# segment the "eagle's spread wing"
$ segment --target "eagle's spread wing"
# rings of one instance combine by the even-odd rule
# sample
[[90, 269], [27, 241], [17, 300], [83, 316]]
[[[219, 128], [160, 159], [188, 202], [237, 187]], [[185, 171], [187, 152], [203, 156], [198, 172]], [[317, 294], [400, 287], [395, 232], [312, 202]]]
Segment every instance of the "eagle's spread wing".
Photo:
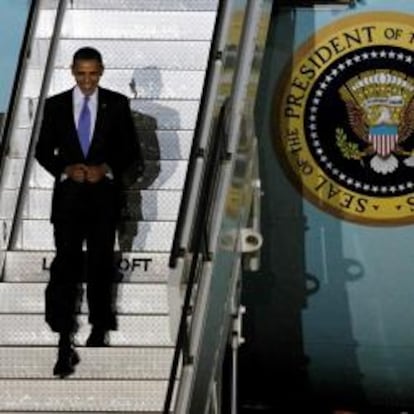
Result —
[[363, 109], [354, 102], [350, 100], [345, 101], [348, 114], [350, 124], [353, 131], [360, 139], [366, 141], [368, 136], [369, 129], [365, 121], [365, 113]]
[[404, 111], [401, 116], [401, 121], [400, 121], [398, 133], [399, 137], [399, 142], [401, 142], [408, 138], [414, 131], [414, 96], [407, 105]]

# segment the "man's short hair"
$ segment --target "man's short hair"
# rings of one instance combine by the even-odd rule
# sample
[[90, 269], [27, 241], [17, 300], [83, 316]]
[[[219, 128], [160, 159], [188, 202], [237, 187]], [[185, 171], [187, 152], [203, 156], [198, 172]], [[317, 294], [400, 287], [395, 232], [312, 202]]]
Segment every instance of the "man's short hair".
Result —
[[73, 56], [73, 60], [72, 64], [74, 65], [77, 60], [96, 60], [101, 65], [103, 65], [102, 55], [101, 54], [97, 49], [90, 47], [82, 47], [75, 52]]

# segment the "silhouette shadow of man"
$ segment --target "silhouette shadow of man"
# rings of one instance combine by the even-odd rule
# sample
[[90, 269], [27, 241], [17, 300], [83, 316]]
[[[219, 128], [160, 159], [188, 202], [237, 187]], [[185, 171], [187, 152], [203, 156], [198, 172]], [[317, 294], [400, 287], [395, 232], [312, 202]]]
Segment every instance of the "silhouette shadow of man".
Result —
[[145, 161], [145, 169], [142, 176], [134, 182], [128, 183], [122, 194], [121, 205], [121, 219], [118, 225], [118, 241], [121, 252], [129, 252], [133, 250], [134, 240], [138, 233], [138, 223], [144, 219], [142, 208], [142, 199], [141, 190], [149, 187], [159, 175], [160, 169], [160, 149], [156, 133], [157, 125], [156, 119], [149, 115], [141, 113], [137, 111], [133, 111], [133, 119], [140, 138], [140, 142], [143, 156]]
[[[163, 98], [163, 87], [160, 69], [152, 66], [143, 68], [136, 68], [133, 73], [129, 85], [132, 95], [131, 105], [134, 122], [140, 141], [143, 157], [145, 161], [145, 169], [143, 175], [136, 181], [128, 184], [123, 193], [121, 220], [118, 226], [118, 244], [121, 252], [128, 252], [140, 250], [145, 250], [148, 233], [150, 232], [150, 223], [144, 221], [158, 220], [158, 201], [156, 191], [146, 193], [146, 206], [143, 205], [142, 191], [150, 188], [154, 183], [154, 189], [160, 189], [166, 181], [171, 178], [176, 168], [176, 162], [163, 165], [161, 159], [175, 160], [180, 159], [178, 138], [176, 130], [180, 128], [180, 116], [176, 110], [165, 105], [160, 105], [159, 100]], [[168, 137], [160, 144], [157, 134], [161, 130], [168, 130]]]

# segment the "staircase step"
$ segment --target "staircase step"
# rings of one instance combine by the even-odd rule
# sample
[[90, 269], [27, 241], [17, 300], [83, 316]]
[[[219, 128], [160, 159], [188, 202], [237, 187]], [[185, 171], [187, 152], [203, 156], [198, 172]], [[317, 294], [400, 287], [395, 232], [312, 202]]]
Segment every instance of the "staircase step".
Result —
[[[113, 379], [168, 379], [174, 349], [165, 347], [161, 348], [129, 348], [113, 347], [99, 348], [77, 347], [81, 362], [77, 367], [76, 372], [71, 379], [102, 379], [106, 380]], [[57, 356], [57, 347], [7, 347], [0, 349], [0, 379], [53, 379], [52, 368]]]
[[[131, 251], [150, 252], [170, 252], [176, 224], [174, 221], [153, 221], [151, 222], [144, 221], [140, 222], [132, 222], [127, 225], [122, 232], [124, 240], [130, 240], [126, 248]], [[16, 250], [33, 250], [41, 251], [54, 249], [53, 236], [53, 228], [51, 224], [48, 220], [22, 220], [17, 236], [16, 246]]]
[[[135, 68], [106, 69], [101, 81], [100, 85], [120, 92], [131, 98], [138, 97], [141, 99], [169, 99], [192, 100], [199, 100], [203, 85], [205, 74], [204, 70], [183, 71], [161, 70], [158, 68]], [[55, 94], [67, 89], [73, 88], [73, 78], [66, 68], [64, 69], [54, 69], [48, 94]], [[34, 81], [27, 89], [25, 93], [29, 96], [35, 96], [38, 90], [38, 86], [41, 81], [43, 72], [39, 69], [36, 82], [36, 73], [33, 73]], [[131, 86], [131, 81], [135, 81], [135, 86]]]
[[[160, 160], [160, 170], [159, 174], [152, 184], [149, 189], [166, 190], [182, 190], [184, 183], [188, 162], [185, 160]], [[34, 163], [32, 173], [29, 184], [30, 188], [45, 188], [49, 189], [53, 188], [54, 178], [42, 167], [38, 163]], [[15, 169], [17, 175], [22, 167], [16, 164]], [[4, 187], [11, 189], [18, 187], [20, 183], [16, 182], [14, 187]], [[16, 159], [15, 159], [12, 161], [21, 161]], [[12, 170], [10, 173], [13, 174]]]
[[[117, 306], [118, 314], [135, 314], [164, 315], [168, 314], [167, 292], [167, 288], [166, 284], [141, 284], [122, 283], [117, 285]], [[5, 314], [9, 313], [16, 314], [44, 314], [44, 299], [45, 283], [0, 283], [0, 314]], [[85, 294], [82, 306], [82, 313], [87, 313], [87, 308]]]
[[[182, 191], [178, 190], [135, 190], [132, 188], [124, 194], [129, 207], [129, 211], [135, 213], [136, 220], [143, 218], [147, 221], [172, 221], [176, 220], [181, 200]], [[27, 193], [26, 202], [23, 211], [23, 219], [50, 219], [52, 189], [39, 189], [31, 188]], [[2, 218], [1, 213], [7, 211], [7, 204], [12, 205], [13, 199], [15, 193], [12, 189], [4, 192], [4, 207], [0, 207], [0, 218]]]
[[[120, 315], [118, 318], [118, 331], [110, 331], [110, 343], [114, 346], [152, 346], [156, 347], [165, 346], [172, 346], [172, 342], [170, 333], [169, 316], [158, 316], [143, 315], [131, 316]], [[0, 346], [54, 346], [57, 344], [58, 334], [51, 332], [44, 320], [44, 315], [28, 315], [10, 314], [8, 315], [0, 315], [0, 327], [1, 331], [0, 340]], [[78, 319], [80, 327], [75, 339], [81, 344], [84, 344], [89, 333], [90, 329], [86, 316], [82, 315]]]
[[[160, 11], [155, 12], [130, 10], [100, 10], [72, 9], [68, 8], [61, 31], [61, 39], [69, 38], [80, 39], [114, 39], [118, 38], [125, 39], [158, 40], [162, 39], [171, 40], [210, 40], [214, 27], [216, 15], [216, 11], [198, 11], [194, 12], [168, 11]], [[44, 10], [40, 16], [36, 36], [40, 38], [50, 38], [55, 16], [54, 10]]]
[[[155, 121], [152, 117], [139, 114], [139, 121], [137, 121], [137, 127], [141, 140], [145, 145], [150, 142], [152, 153], [146, 153], [146, 157], [150, 156], [158, 161], [163, 160], [188, 160], [191, 148], [193, 136], [193, 131], [177, 131], [151, 130], [151, 122], [153, 128]], [[26, 128], [20, 128], [15, 130], [14, 138], [9, 145], [9, 158], [25, 158], [27, 153], [28, 139], [27, 135], [30, 131]], [[159, 148], [153, 148], [154, 146]]]
[[[127, 41], [116, 39], [88, 39], [88, 45], [96, 48], [101, 52], [105, 62], [105, 69], [121, 68], [119, 67], [132, 69], [141, 68], [156, 68], [161, 71], [166, 69], [171, 70], [205, 70], [210, 47], [210, 42], [206, 40], [198, 41], [179, 40], [181, 41], [167, 39], [159, 41], [155, 40], [133, 40]], [[67, 68], [68, 63], [71, 62], [74, 51], [84, 46], [85, 42], [83, 39], [62, 39], [54, 62], [55, 67], [63, 68]], [[39, 60], [44, 60], [47, 54], [49, 43], [46, 39], [39, 39], [36, 45]]]
[[[159, 130], [173, 130], [174, 133], [178, 130], [194, 130], [198, 112], [199, 104], [199, 100], [173, 100], [133, 99], [131, 102], [131, 110], [143, 113], [153, 118], [156, 123], [155, 129]], [[16, 124], [18, 129], [28, 128], [31, 124], [32, 120], [29, 115], [29, 98], [21, 98], [23, 99], [17, 111], [16, 118]], [[33, 106], [37, 105], [37, 98], [30, 98], [33, 102]], [[149, 129], [154, 130], [153, 122]]]
[[3, 172], [3, 188], [13, 190], [19, 190], [21, 183], [21, 177], [23, 173], [25, 162], [24, 158], [11, 158], [5, 164]]
[[[182, 190], [184, 183], [188, 162], [185, 160], [160, 160], [160, 171], [157, 177], [148, 189], [167, 190]], [[14, 190], [20, 188], [20, 180], [25, 161], [23, 158], [13, 158], [6, 164], [7, 168], [4, 172], [5, 176], [4, 189]], [[53, 188], [54, 178], [36, 162], [33, 165], [33, 169], [31, 177], [29, 181], [29, 187], [36, 188]]]
[[[168, 263], [169, 257], [169, 253], [119, 253], [119, 257], [117, 260], [117, 266], [120, 273], [122, 282], [144, 283], [151, 282], [164, 282], [168, 280], [169, 270]], [[8, 282], [46, 282], [49, 278], [49, 273], [50, 265], [54, 256], [54, 251], [7, 251], [4, 272], [4, 280]]]
[[160, 100], [138, 99], [133, 99], [131, 102], [131, 110], [139, 112], [152, 116], [156, 121], [158, 129], [165, 130], [194, 130], [198, 113], [199, 104], [199, 100]]
[[[141, 129], [137, 132], [141, 135], [143, 141], [147, 142], [148, 140], [145, 135], [149, 133], [155, 133], [157, 142], [159, 146], [159, 159], [166, 160], [189, 160], [193, 137], [193, 131], [164, 131], [160, 130], [152, 131], [145, 131], [147, 125], [143, 125]], [[195, 105], [195, 101], [191, 103]]]
[[[205, 10], [214, 10], [217, 8], [218, 0], [148, 0], [121, 0], [72, 0], [70, 8], [83, 9], [112, 9], [141, 10], [162, 11], [169, 10], [174, 11]], [[44, 0], [41, 7], [46, 8], [56, 9], [56, 0]]]
[[[205, 71], [183, 71], [161, 70], [157, 68], [136, 69], [106, 69], [104, 74], [100, 82], [100, 86], [113, 89], [131, 98], [135, 96], [130, 86], [131, 80], [135, 81], [137, 96], [142, 99], [169, 99], [196, 100], [200, 98], [202, 90], [205, 75]], [[54, 94], [73, 87], [73, 75], [66, 69], [54, 69], [50, 85], [49, 94]], [[38, 89], [35, 83], [32, 90], [28, 89], [28, 94], [35, 94]]]
[[144, 414], [153, 414], [161, 412], [167, 388], [167, 381], [161, 380], [138, 380], [134, 381], [128, 380], [76, 380], [68, 379], [62, 380], [58, 379], [42, 380], [0, 380], [0, 399], [2, 409], [15, 412], [43, 412], [47, 411], [54, 412], [95, 412], [99, 413], [114, 412]]
[[[130, 206], [129, 210], [135, 213], [134, 216], [138, 218], [143, 218], [147, 221], [174, 221], [177, 216], [181, 200], [182, 191], [178, 190], [140, 190], [131, 188], [125, 195], [127, 202]], [[33, 188], [27, 192], [27, 196], [24, 208], [22, 214], [23, 219], [50, 219], [50, 214], [52, 190], [43, 188], [39, 189]], [[4, 190], [0, 207], [0, 219], [10, 217], [10, 212], [14, 205], [16, 194], [16, 190]]]

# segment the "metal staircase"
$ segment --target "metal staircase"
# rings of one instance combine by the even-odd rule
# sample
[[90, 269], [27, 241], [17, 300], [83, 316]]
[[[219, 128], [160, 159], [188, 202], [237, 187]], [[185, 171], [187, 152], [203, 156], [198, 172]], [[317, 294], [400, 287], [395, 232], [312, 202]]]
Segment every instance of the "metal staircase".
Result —
[[[252, 208], [260, 196], [257, 165], [256, 140], [251, 116], [264, 42], [256, 39], [260, 26], [262, 35], [266, 33], [271, 1], [267, 1], [267, 16], [261, 10], [263, 0], [33, 0], [31, 12], [31, 25], [12, 104], [4, 129], [5, 150], [0, 159], [0, 321], [0, 413], [109, 412], [135, 413], [216, 414], [220, 412], [221, 368], [227, 343], [231, 342], [234, 362], [241, 342], [240, 269], [250, 260], [242, 254], [255, 252], [262, 244], [252, 219]], [[32, 158], [45, 97], [74, 85], [69, 69], [73, 51], [84, 45], [95, 46], [102, 52], [106, 69], [100, 85], [121, 91], [130, 97], [136, 126], [142, 136], [147, 167], [145, 176], [125, 193], [125, 206], [117, 240], [119, 280], [118, 287], [119, 330], [111, 333], [111, 348], [94, 349], [83, 347], [89, 331], [85, 315], [81, 315], [81, 326], [76, 338], [82, 361], [74, 375], [64, 380], [55, 379], [52, 375], [57, 339], [44, 322], [43, 294], [53, 253], [52, 235], [49, 214], [52, 179]], [[236, 406], [236, 378], [233, 374], [232, 395], [232, 413]]]
[[[168, 261], [201, 97], [218, 5], [218, 0], [40, 0], [33, 3], [33, 27], [14, 106], [7, 130], [7, 148], [2, 167], [0, 187], [0, 217], [1, 221], [0, 264], [3, 269], [3, 278], [0, 284], [0, 412], [28, 413], [33, 412], [88, 412], [161, 413], [166, 393], [175, 339], [171, 332], [170, 307], [167, 283], [169, 272]], [[83, 347], [89, 330], [85, 315], [80, 317], [81, 327], [76, 338], [81, 360], [75, 374], [64, 381], [55, 379], [51, 374], [56, 355], [57, 336], [49, 331], [43, 316], [43, 294], [53, 253], [52, 229], [48, 219], [49, 213], [52, 178], [33, 161], [31, 137], [37, 134], [44, 97], [73, 86], [69, 68], [73, 51], [84, 45], [95, 46], [102, 52], [106, 69], [100, 85], [123, 92], [130, 97], [137, 127], [143, 137], [148, 164], [146, 177], [125, 194], [128, 202], [123, 225], [119, 228], [119, 330], [111, 333], [111, 348], [96, 349]]]

